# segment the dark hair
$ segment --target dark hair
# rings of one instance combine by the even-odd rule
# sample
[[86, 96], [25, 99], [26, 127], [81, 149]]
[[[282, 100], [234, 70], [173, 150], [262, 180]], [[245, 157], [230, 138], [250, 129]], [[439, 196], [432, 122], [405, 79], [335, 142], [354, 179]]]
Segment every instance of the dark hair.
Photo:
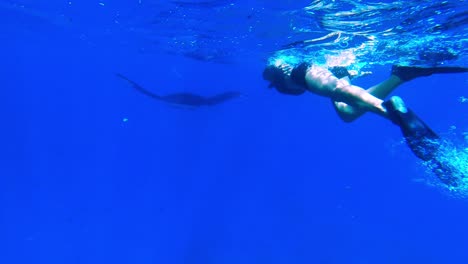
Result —
[[295, 89], [290, 87], [287, 83], [285, 78], [285, 74], [282, 70], [275, 66], [271, 65], [268, 65], [263, 72], [263, 79], [264, 79], [270, 82], [269, 87], [268, 85], [269, 88], [273, 87], [279, 92], [283, 94], [294, 95], [300, 95], [304, 93], [306, 89]]

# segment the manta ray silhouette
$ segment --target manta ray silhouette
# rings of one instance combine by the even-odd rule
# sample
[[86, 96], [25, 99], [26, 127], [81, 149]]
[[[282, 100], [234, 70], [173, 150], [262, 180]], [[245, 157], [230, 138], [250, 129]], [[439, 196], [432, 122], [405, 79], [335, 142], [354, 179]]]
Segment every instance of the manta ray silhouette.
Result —
[[220, 104], [232, 99], [239, 97], [241, 93], [237, 91], [227, 91], [213, 96], [207, 97], [191, 93], [186, 93], [184, 92], [165, 95], [159, 95], [144, 88], [135, 82], [131, 80], [125, 76], [117, 72], [116, 76], [126, 81], [131, 84], [134, 89], [143, 94], [157, 100], [172, 104], [200, 107], [198, 106], [210, 106]]

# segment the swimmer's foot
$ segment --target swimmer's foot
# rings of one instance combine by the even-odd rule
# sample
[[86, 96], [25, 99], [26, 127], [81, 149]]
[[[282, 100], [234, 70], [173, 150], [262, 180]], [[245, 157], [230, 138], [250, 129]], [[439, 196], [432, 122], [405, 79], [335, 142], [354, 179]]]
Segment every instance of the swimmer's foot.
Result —
[[396, 96], [392, 96], [391, 98], [383, 103], [383, 105], [387, 111], [388, 116], [391, 121], [400, 126], [402, 121], [400, 116], [408, 112], [408, 110], [404, 102], [400, 97]]
[[408, 66], [404, 66], [392, 65], [392, 74], [398, 77], [404, 81], [408, 81], [418, 77], [429, 76], [433, 74], [448, 73], [459, 73], [468, 72], [468, 68], [462, 67], [424, 67]]
[[389, 110], [392, 112], [397, 111], [401, 113], [405, 113], [408, 111], [404, 102], [399, 96], [392, 96], [388, 101], [384, 102], [384, 106]]

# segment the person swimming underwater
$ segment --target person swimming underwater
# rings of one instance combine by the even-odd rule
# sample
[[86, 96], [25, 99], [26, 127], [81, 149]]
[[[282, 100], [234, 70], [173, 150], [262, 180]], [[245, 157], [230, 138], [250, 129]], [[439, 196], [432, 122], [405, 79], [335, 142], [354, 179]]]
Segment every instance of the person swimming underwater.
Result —
[[177, 93], [165, 95], [159, 95], [144, 88], [135, 82], [131, 80], [125, 76], [117, 72], [116, 76], [126, 81], [131, 84], [134, 89], [143, 94], [154, 99], [168, 103], [172, 104], [188, 106], [196, 107], [205, 106], [211, 106], [223, 103], [230, 100], [241, 96], [241, 93], [237, 91], [227, 91], [213, 96], [207, 97], [191, 93]]
[[274, 87], [279, 93], [290, 95], [300, 95], [308, 91], [318, 95], [330, 98], [337, 113], [344, 122], [352, 122], [367, 112], [372, 112], [390, 120], [395, 124], [399, 126], [406, 140], [407, 144], [415, 155], [422, 160], [431, 163], [435, 175], [444, 183], [451, 186], [457, 186], [458, 177], [450, 166], [439, 159], [438, 153], [440, 144], [438, 135], [417, 116], [412, 110], [407, 108], [401, 98], [393, 97], [387, 101], [382, 101], [401, 84], [414, 78], [442, 73], [457, 73], [468, 72], [468, 68], [458, 67], [442, 67], [428, 68], [405, 66], [393, 66], [391, 76], [386, 80], [366, 90], [366, 89], [350, 84], [350, 75], [346, 68], [340, 67], [328, 68], [304, 62], [294, 66], [280, 60], [272, 60], [263, 73], [263, 78], [271, 83], [268, 87]]

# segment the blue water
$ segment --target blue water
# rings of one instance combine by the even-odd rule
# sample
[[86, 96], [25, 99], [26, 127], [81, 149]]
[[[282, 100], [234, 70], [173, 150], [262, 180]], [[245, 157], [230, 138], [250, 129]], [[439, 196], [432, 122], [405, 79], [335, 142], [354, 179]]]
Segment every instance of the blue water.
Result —
[[[0, 174], [0, 263], [175, 263], [244, 263], [380, 263], [384, 264], [405, 263], [463, 264], [468, 262], [468, 196], [464, 187], [452, 190], [440, 185], [431, 173], [407, 148], [397, 127], [376, 115], [367, 114], [353, 124], [341, 123], [327, 99], [308, 94], [298, 97], [285, 96], [266, 88], [267, 84], [260, 76], [267, 59], [278, 51], [293, 55], [340, 59], [374, 74], [357, 79], [354, 84], [367, 87], [387, 78], [392, 63], [435, 64], [418, 57], [418, 50], [446, 51], [457, 56], [439, 64], [467, 66], [467, 5], [465, 1], [449, 0], [440, 5], [427, 1], [372, 3], [364, 1], [193, 1], [30, 1], [12, 1], [0, 0], [1, 85], [2, 83]], [[467, 73], [425, 77], [406, 83], [396, 91], [429, 125], [449, 142], [448, 158], [466, 170], [468, 118]], [[199, 108], [174, 106], [153, 100], [137, 92], [114, 73], [125, 74], [145, 87], [159, 93], [192, 92], [207, 96], [228, 90], [240, 91], [243, 96], [219, 105]], [[342, 32], [339, 38], [299, 45], [287, 45], [298, 41], [315, 39], [337, 31]], [[349, 16], [331, 15], [352, 10]]]

